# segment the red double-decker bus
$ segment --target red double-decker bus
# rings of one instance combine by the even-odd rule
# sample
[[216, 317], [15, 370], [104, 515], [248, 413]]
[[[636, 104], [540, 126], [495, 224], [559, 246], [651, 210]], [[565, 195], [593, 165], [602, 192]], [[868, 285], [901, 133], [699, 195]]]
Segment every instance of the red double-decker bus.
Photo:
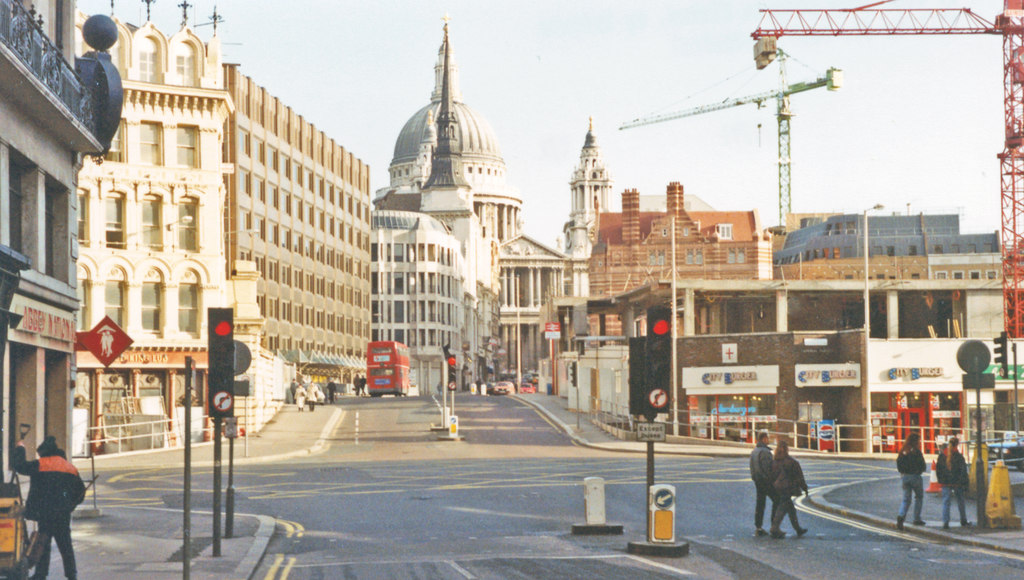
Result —
[[369, 343], [367, 351], [367, 378], [366, 391], [373, 397], [377, 397], [387, 394], [398, 396], [407, 396], [410, 388], [409, 373], [409, 348], [400, 342], [388, 341], [377, 341]]

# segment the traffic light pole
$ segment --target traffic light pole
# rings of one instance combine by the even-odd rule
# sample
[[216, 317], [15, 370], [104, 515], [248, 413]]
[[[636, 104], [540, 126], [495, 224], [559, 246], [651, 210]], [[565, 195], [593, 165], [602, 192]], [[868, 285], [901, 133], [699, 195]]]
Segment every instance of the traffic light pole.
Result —
[[185, 426], [183, 430], [184, 442], [184, 468], [183, 503], [183, 580], [190, 580], [191, 542], [191, 419], [192, 402], [191, 395], [193, 385], [194, 365], [192, 357], [185, 357], [185, 389], [184, 422]]
[[221, 445], [222, 419], [219, 415], [214, 418], [214, 454], [213, 477], [213, 557], [221, 557], [221, 476], [222, 450]]
[[1016, 342], [1012, 343], [1013, 363], [1014, 397], [1014, 428], [1015, 434], [1019, 434], [1020, 430], [1019, 415], [1018, 388], [1018, 370], [1017, 347]]

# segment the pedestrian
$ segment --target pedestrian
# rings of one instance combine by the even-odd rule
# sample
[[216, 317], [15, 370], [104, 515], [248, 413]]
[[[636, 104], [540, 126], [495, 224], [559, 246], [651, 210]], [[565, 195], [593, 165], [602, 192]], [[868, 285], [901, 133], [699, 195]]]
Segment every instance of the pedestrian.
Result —
[[799, 526], [795, 505], [792, 498], [800, 495], [801, 491], [807, 495], [808, 489], [800, 464], [788, 454], [788, 442], [780, 440], [774, 452], [774, 458], [772, 470], [773, 484], [773, 489], [777, 502], [770, 530], [771, 537], [778, 539], [784, 538], [787, 534], [779, 529], [783, 519], [788, 514], [792, 526], [798, 537], [804, 536], [808, 530]]
[[301, 384], [297, 384], [295, 391], [295, 396], [294, 400], [299, 412], [303, 411], [306, 404], [307, 393], [305, 388]]
[[312, 412], [315, 410], [315, 405], [324, 401], [325, 397], [318, 383], [310, 383], [307, 389], [307, 402], [309, 407], [309, 411]]
[[330, 404], [334, 404], [337, 388], [337, 386], [333, 379], [328, 382], [327, 386], [328, 392], [328, 400]]
[[768, 445], [769, 435], [766, 431], [757, 434], [757, 444], [750, 457], [750, 473], [756, 489], [756, 500], [754, 521], [756, 536], [764, 536], [768, 534], [763, 528], [764, 514], [766, 506], [766, 500], [771, 498], [772, 510], [769, 523], [773, 520], [776, 509], [776, 503], [772, 483], [772, 472], [773, 462], [772, 451]]
[[956, 497], [962, 527], [968, 527], [972, 524], [967, 520], [964, 493], [969, 484], [969, 478], [965, 459], [958, 449], [959, 439], [954, 437], [949, 440], [947, 447], [936, 463], [937, 469], [937, 480], [942, 486], [942, 507], [943, 529], [949, 529], [950, 511], [951, 498]]
[[286, 403], [291, 404], [295, 403], [295, 399], [296, 391], [298, 386], [298, 382], [293, 379], [290, 384], [288, 389], [286, 392]]
[[914, 500], [914, 514], [913, 525], [926, 525], [921, 516], [923, 499], [923, 481], [922, 474], [926, 469], [926, 464], [921, 449], [921, 438], [919, 433], [914, 432], [908, 435], [897, 458], [897, 468], [902, 477], [903, 500], [900, 506], [897, 518], [897, 529], [903, 530], [912, 495]]
[[40, 538], [44, 543], [40, 559], [36, 565], [32, 579], [45, 579], [48, 574], [51, 554], [51, 538], [56, 541], [62, 560], [65, 576], [72, 580], [77, 579], [77, 570], [70, 529], [71, 513], [84, 500], [85, 486], [76, 468], [65, 459], [63, 451], [59, 449], [54, 436], [47, 436], [37, 448], [38, 460], [27, 461], [24, 440], [18, 441], [11, 458], [11, 465], [17, 473], [30, 476], [30, 486], [24, 513], [25, 519], [37, 521]]
[[357, 380], [357, 391], [360, 396], [366, 396], [366, 391], [367, 379], [364, 377], [359, 377]]

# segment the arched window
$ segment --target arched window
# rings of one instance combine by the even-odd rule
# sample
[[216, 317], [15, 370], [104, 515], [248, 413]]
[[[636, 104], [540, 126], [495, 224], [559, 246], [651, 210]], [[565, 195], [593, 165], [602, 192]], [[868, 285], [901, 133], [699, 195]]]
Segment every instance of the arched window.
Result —
[[156, 333], [160, 330], [161, 320], [163, 286], [158, 272], [150, 272], [147, 276], [142, 285], [142, 297], [141, 324], [144, 331]]
[[190, 44], [184, 44], [179, 47], [179, 52], [176, 58], [176, 71], [184, 86], [196, 86], [196, 65], [195, 50]]
[[156, 42], [152, 38], [146, 37], [141, 39], [138, 44], [139, 66], [140, 81], [153, 83], [158, 81], [158, 50]]
[[126, 322], [124, 317], [126, 292], [126, 285], [124, 280], [107, 280], [105, 284], [105, 314], [119, 326], [124, 327]]
[[84, 279], [79, 279], [77, 286], [77, 295], [80, 306], [77, 318], [77, 331], [85, 331], [89, 330], [89, 323], [91, 319], [91, 302], [89, 299], [89, 293], [88, 289], [89, 281]]
[[141, 206], [142, 238], [142, 243], [150, 248], [157, 250], [162, 250], [162, 199], [156, 196], [148, 196], [143, 199]]
[[123, 196], [119, 195], [112, 195], [105, 200], [105, 239], [107, 247], [125, 249], [125, 201]]
[[198, 201], [193, 198], [188, 198], [183, 200], [178, 206], [178, 217], [176, 226], [178, 230], [178, 243], [179, 249], [187, 251], [198, 251], [198, 239], [197, 235], [198, 227]]
[[194, 272], [190, 272], [178, 282], [178, 326], [180, 331], [198, 337], [199, 329], [199, 293], [198, 278]]

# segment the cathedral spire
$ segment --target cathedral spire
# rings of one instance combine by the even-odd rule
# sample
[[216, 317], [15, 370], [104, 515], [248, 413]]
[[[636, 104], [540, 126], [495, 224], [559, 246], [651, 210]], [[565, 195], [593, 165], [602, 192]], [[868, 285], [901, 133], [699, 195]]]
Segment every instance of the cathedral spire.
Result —
[[454, 113], [454, 103], [450, 83], [450, 47], [448, 35], [448, 24], [446, 15], [442, 47], [444, 62], [441, 86], [441, 98], [437, 118], [437, 145], [431, 168], [431, 174], [424, 188], [443, 187], [468, 187], [463, 172], [461, 155], [462, 151], [458, 121]]

